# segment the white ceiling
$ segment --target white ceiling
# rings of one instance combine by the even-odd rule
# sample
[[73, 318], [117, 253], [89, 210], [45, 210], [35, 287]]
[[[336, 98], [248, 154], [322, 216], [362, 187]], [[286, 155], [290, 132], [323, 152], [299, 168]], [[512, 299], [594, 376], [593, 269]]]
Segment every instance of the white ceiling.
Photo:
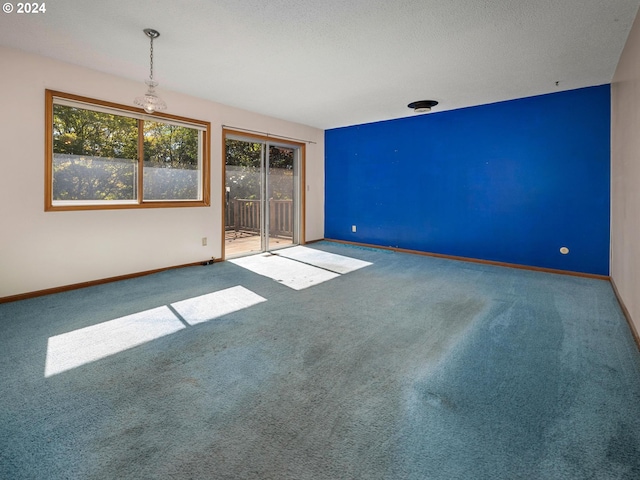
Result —
[[176, 0], [53, 0], [46, 2], [46, 14], [0, 14], [0, 45], [17, 48], [140, 81], [142, 92], [149, 67], [149, 40], [141, 31], [149, 26], [162, 34], [154, 43], [155, 79], [160, 82], [159, 92], [168, 89], [323, 129], [413, 115], [406, 105], [414, 100], [433, 99], [440, 101], [434, 112], [610, 82], [639, 5], [638, 0]]

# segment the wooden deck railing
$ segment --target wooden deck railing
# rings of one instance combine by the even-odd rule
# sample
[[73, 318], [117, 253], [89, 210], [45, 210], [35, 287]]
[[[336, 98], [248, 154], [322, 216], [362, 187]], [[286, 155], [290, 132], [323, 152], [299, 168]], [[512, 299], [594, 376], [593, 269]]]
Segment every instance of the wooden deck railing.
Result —
[[[243, 231], [256, 233], [260, 231], [260, 202], [256, 200], [246, 199], [230, 199], [226, 206], [225, 225], [226, 230], [234, 230], [237, 232]], [[293, 236], [293, 200], [279, 200], [269, 199], [269, 210], [270, 214], [269, 223], [269, 236], [275, 236], [289, 237]]]

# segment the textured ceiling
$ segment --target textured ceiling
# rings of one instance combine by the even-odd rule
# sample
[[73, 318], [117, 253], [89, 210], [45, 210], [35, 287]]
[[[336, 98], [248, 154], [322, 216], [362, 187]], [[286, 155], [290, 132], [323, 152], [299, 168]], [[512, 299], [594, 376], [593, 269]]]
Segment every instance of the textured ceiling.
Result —
[[159, 90], [168, 89], [323, 129], [412, 115], [406, 104], [418, 99], [435, 99], [441, 103], [434, 112], [610, 82], [639, 5], [640, 0], [191, 0], [107, 0], [103, 1], [57, 0], [46, 2], [46, 14], [0, 14], [0, 45], [17, 48], [140, 81], [142, 91], [148, 72], [148, 40], [141, 30], [150, 26], [162, 34], [154, 43], [155, 78], [160, 82]]

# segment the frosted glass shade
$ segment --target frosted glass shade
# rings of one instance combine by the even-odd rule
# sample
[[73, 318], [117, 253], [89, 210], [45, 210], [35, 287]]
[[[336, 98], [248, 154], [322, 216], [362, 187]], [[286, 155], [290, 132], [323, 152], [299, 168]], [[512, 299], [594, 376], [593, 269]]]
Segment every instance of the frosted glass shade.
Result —
[[157, 86], [157, 82], [148, 80], [145, 82], [149, 87], [145, 95], [137, 97], [134, 101], [134, 104], [141, 107], [148, 113], [153, 113], [154, 111], [158, 111], [165, 110], [167, 107], [166, 103], [155, 93], [155, 86]]

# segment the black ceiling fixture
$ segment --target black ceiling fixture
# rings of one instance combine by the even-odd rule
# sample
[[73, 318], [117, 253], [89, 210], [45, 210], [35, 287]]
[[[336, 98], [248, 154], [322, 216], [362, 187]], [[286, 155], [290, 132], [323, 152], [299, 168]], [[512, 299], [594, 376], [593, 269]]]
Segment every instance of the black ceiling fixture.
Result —
[[425, 113], [430, 111], [432, 107], [436, 106], [440, 102], [433, 100], [419, 100], [421, 101], [416, 101], [409, 104], [408, 107], [414, 110], [415, 113]]

